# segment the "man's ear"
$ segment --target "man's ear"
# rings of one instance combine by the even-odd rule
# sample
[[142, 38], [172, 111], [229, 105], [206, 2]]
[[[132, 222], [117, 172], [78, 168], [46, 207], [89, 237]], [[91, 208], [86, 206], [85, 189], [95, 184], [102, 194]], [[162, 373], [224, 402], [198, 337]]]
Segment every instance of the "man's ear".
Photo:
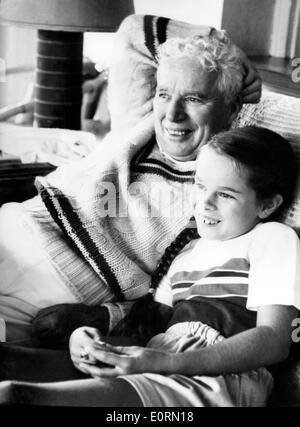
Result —
[[258, 215], [260, 219], [265, 219], [275, 212], [278, 207], [282, 204], [283, 200], [282, 196], [280, 194], [276, 194], [274, 197], [263, 201], [261, 204], [259, 215]]

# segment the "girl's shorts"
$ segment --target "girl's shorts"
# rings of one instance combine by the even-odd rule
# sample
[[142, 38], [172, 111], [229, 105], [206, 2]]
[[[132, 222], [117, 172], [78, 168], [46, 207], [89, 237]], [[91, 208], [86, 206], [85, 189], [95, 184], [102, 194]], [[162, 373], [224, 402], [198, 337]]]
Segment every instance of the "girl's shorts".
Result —
[[[222, 376], [187, 376], [179, 374], [165, 375], [149, 373], [128, 375], [120, 377], [130, 383], [138, 393], [145, 407], [249, 407], [264, 406], [273, 388], [273, 377], [267, 369], [262, 368], [239, 374], [230, 374]], [[155, 336], [148, 342], [147, 347], [173, 352], [181, 352], [197, 350], [221, 341], [225, 339], [218, 331], [200, 322], [184, 322], [172, 326], [164, 333]]]

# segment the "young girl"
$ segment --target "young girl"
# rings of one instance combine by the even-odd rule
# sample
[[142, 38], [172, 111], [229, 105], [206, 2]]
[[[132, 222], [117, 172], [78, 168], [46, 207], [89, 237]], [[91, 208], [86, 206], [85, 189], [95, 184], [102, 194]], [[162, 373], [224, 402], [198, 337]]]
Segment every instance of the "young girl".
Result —
[[[193, 200], [197, 230], [187, 227], [165, 253], [152, 282], [153, 289], [158, 286], [155, 297], [158, 307], [172, 307], [167, 310], [168, 324], [165, 331], [152, 337], [145, 346], [117, 347], [101, 342], [99, 332], [92, 328], [80, 328], [73, 333], [70, 340], [71, 357], [76, 367], [97, 379], [47, 385], [31, 385], [31, 398], [37, 390], [38, 401], [56, 404], [83, 404], [103, 406], [264, 406], [272, 390], [273, 380], [270, 368], [287, 357], [290, 345], [290, 327], [300, 305], [300, 248], [297, 234], [286, 225], [276, 222], [293, 200], [297, 176], [294, 155], [287, 141], [270, 130], [249, 127], [225, 132], [214, 137], [200, 151], [197, 162]], [[137, 303], [131, 315], [131, 324], [143, 324], [135, 329], [140, 332], [148, 330], [149, 314], [145, 300]], [[19, 384], [17, 388], [25, 395], [29, 385]], [[143, 313], [144, 320], [135, 316]]]

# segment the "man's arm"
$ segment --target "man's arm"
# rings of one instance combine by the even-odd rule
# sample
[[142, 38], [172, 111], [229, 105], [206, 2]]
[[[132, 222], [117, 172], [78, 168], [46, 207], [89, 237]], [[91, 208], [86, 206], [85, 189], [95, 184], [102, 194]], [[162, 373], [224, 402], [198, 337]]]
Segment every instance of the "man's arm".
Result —
[[95, 305], [91, 306], [83, 304], [59, 304], [48, 307], [39, 311], [37, 315], [32, 322], [32, 331], [34, 340], [37, 346], [51, 348], [67, 348], [71, 333], [76, 329], [83, 326], [90, 326], [98, 329], [102, 335], [107, 335], [122, 318], [126, 316], [134, 302], [125, 302], [123, 303], [108, 303], [101, 305]]
[[[129, 313], [135, 302], [136, 301], [125, 301], [127, 302], [114, 303], [110, 302], [99, 305], [90, 306], [83, 304], [59, 304], [48, 307], [39, 311], [37, 315], [32, 322], [32, 327], [33, 337], [39, 347], [63, 348], [67, 348], [70, 336], [74, 330], [84, 326], [92, 327], [98, 329], [103, 337], [111, 332], [116, 335], [121, 332], [122, 321]], [[156, 312], [160, 319], [165, 318], [164, 325], [171, 314], [168, 305], [172, 305], [172, 293], [170, 289], [170, 285], [164, 276], [156, 292], [155, 299], [151, 306], [153, 310], [153, 316]], [[153, 319], [150, 315], [150, 307], [146, 303], [146, 307], [142, 307], [142, 315], [147, 310], [146, 316], [142, 326], [140, 335], [144, 336], [145, 341], [151, 336], [160, 329], [160, 325], [153, 325]], [[141, 315], [133, 313], [134, 317], [138, 317], [138, 321], [135, 319], [133, 323], [137, 327], [141, 322]], [[130, 328], [134, 334], [131, 321]], [[135, 313], [137, 305], [135, 305]]]

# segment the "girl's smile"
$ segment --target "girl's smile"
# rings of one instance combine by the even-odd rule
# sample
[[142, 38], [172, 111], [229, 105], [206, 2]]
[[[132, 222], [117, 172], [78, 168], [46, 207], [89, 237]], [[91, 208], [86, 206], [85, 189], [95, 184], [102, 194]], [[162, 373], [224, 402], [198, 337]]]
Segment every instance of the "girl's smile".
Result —
[[195, 178], [194, 202], [195, 210], [195, 215], [198, 231], [201, 237], [209, 239], [225, 240], [233, 238], [246, 233], [254, 227], [264, 217], [263, 203], [257, 200], [256, 193], [248, 184], [248, 170], [237, 166], [233, 159], [226, 155], [217, 153], [214, 148], [208, 145], [202, 148], [198, 158], [197, 167]]

